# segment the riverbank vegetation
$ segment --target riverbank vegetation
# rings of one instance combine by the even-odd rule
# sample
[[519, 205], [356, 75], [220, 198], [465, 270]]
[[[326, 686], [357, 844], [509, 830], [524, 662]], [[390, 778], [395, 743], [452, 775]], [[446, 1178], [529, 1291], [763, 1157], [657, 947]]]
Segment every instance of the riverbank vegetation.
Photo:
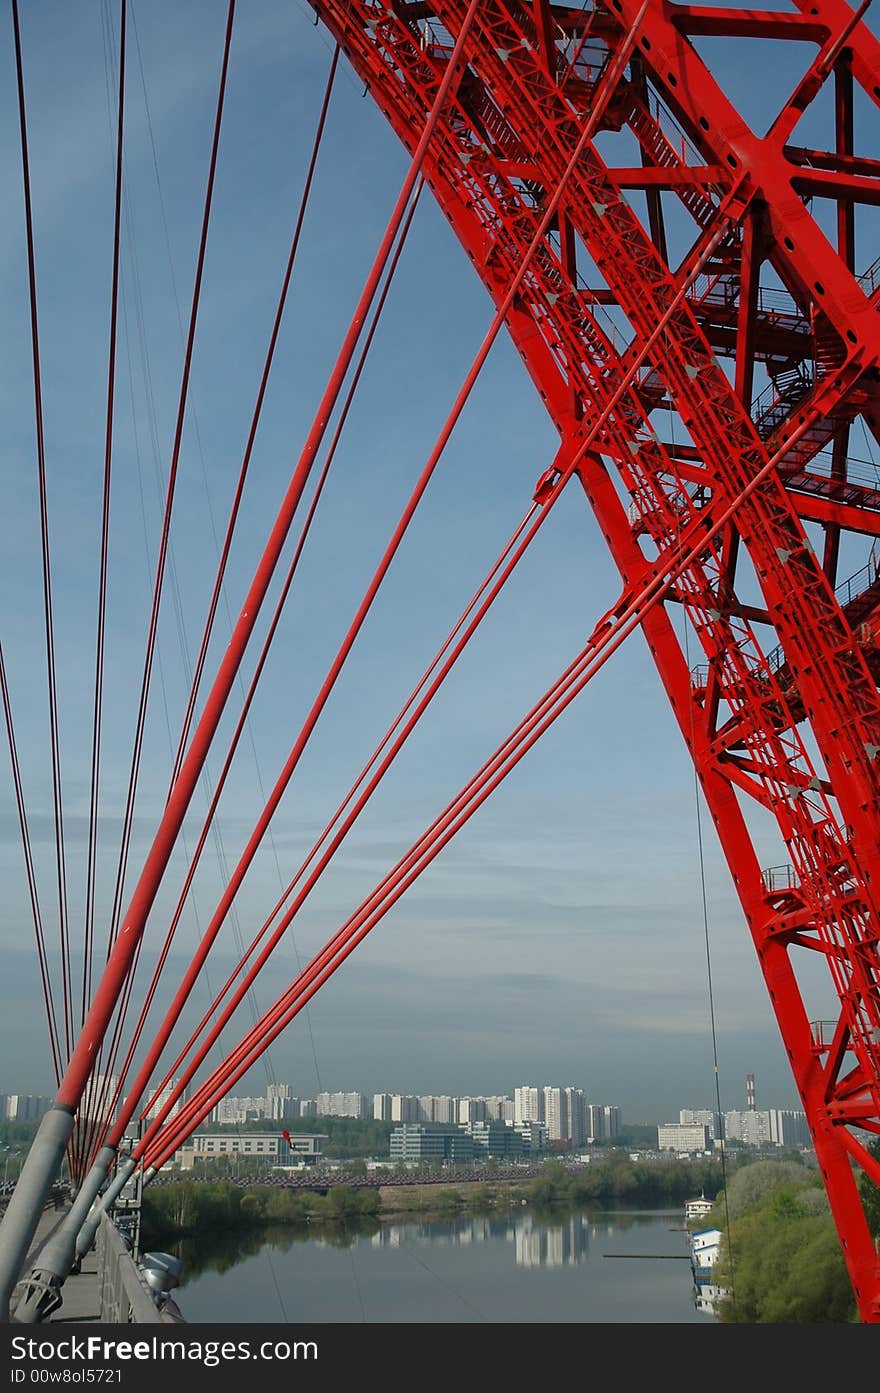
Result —
[[224, 1181], [210, 1182], [185, 1181], [145, 1190], [142, 1211], [143, 1242], [147, 1246], [167, 1235], [189, 1235], [237, 1230], [267, 1225], [304, 1224], [311, 1220], [342, 1221], [349, 1217], [377, 1214], [380, 1206], [379, 1193], [373, 1189], [356, 1190], [345, 1186], [335, 1186], [325, 1195], [303, 1189], [256, 1185], [246, 1189]]
[[607, 1160], [593, 1161], [588, 1166], [575, 1168], [553, 1161], [543, 1167], [541, 1174], [528, 1184], [527, 1197], [536, 1204], [587, 1204], [605, 1201], [628, 1202], [637, 1207], [677, 1204], [698, 1194], [714, 1199], [721, 1181], [720, 1167], [714, 1161], [658, 1163], [633, 1162], [624, 1152], [611, 1152]]
[[[711, 1213], [700, 1221], [699, 1227], [718, 1227], [723, 1234], [715, 1282], [728, 1292], [716, 1309], [721, 1323], [846, 1323], [859, 1320], [852, 1289], [819, 1171], [792, 1162], [760, 1161], [735, 1172]], [[866, 1215], [875, 1242], [880, 1240], [880, 1190], [862, 1175], [860, 1184]], [[872, 1143], [871, 1150], [880, 1158], [880, 1141]]]

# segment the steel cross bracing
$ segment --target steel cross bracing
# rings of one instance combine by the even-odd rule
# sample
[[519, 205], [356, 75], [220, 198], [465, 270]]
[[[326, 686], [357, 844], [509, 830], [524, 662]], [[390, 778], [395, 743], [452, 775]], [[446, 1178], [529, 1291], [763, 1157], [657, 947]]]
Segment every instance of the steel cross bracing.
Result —
[[[841, 602], [835, 591], [841, 530], [880, 535], [880, 491], [848, 470], [848, 432], [857, 415], [879, 439], [880, 292], [874, 267], [855, 275], [854, 204], [880, 202], [880, 165], [853, 154], [853, 84], [880, 104], [880, 45], [843, 0], [826, 0], [783, 14], [619, 0], [591, 9], [485, 0], [465, 49], [467, 62], [425, 160], [427, 182], [496, 304], [500, 304], [541, 221], [542, 205], [563, 179], [585, 118], [600, 100], [605, 131], [629, 131], [639, 163], [614, 167], [591, 141], [567, 179], [557, 217], [507, 316], [508, 329], [568, 451], [590, 442], [578, 473], [624, 582], [632, 584], [702, 526], [709, 540], [666, 597], [683, 606], [704, 662], [693, 669], [667, 606], [654, 607], [642, 626], [695, 767], [743, 907], [815, 1144], [861, 1317], [880, 1322], [880, 1262], [869, 1235], [856, 1183], [861, 1169], [880, 1183], [880, 1168], [859, 1137], [880, 1133], [880, 1009], [876, 870], [880, 840], [880, 701], [871, 668], [877, 595]], [[466, 10], [463, 0], [416, 3], [312, 0], [404, 145], [413, 151]], [[763, 138], [749, 129], [687, 38], [690, 33], [811, 42], [815, 59]], [[761, 872], [744, 812], [751, 798], [773, 814], [791, 860], [785, 876]], [[835, 84], [834, 125], [824, 152], [789, 143], [797, 121], [827, 80]], [[824, 960], [840, 1011], [834, 1021], [813, 1022], [802, 983], [805, 949]], [[680, 265], [670, 267], [665, 209], [671, 196], [690, 221], [693, 246]], [[805, 204], [810, 197], [832, 198], [837, 204], [837, 246], [833, 246]], [[664, 443], [650, 417], [672, 406], [687, 438]], [[749, 562], [763, 603], [740, 603], [736, 583]], [[756, 363], [771, 377], [771, 400], [753, 398]], [[825, 527], [824, 555], [816, 555], [803, 521]], [[765, 263], [785, 290], [760, 285]], [[645, 196], [644, 224], [626, 191]], [[710, 537], [713, 521], [731, 512], [727, 524]], [[715, 355], [732, 358], [732, 382]], [[831, 447], [830, 468], [816, 457]]]

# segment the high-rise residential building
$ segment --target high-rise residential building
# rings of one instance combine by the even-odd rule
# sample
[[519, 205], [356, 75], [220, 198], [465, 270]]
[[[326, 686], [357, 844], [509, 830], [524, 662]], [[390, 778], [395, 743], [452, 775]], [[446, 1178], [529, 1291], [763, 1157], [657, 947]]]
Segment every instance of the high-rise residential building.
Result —
[[315, 1117], [317, 1112], [315, 1099], [300, 1099], [299, 1108], [299, 1116], [303, 1118], [311, 1118]]
[[606, 1139], [606, 1127], [605, 1110], [602, 1105], [586, 1104], [585, 1109], [587, 1135], [586, 1140], [591, 1143], [600, 1142]]
[[391, 1095], [391, 1121], [398, 1123], [416, 1123], [419, 1119], [419, 1099], [413, 1095]]
[[376, 1093], [373, 1097], [373, 1116], [374, 1120], [386, 1122], [392, 1121], [392, 1095], [385, 1093]]
[[[119, 1076], [98, 1074], [89, 1079], [83, 1092], [79, 1107], [79, 1115], [86, 1118], [105, 1117], [115, 1095]], [[114, 1108], [110, 1116], [115, 1119], [117, 1109]]]
[[[487, 1116], [488, 1120], [514, 1121], [514, 1108], [513, 1099], [506, 1095], [493, 1095], [485, 1098], [487, 1109]], [[504, 1116], [509, 1109], [509, 1117]]]
[[298, 1116], [298, 1109], [299, 1099], [294, 1097], [290, 1085], [285, 1083], [275, 1083], [267, 1085], [267, 1109], [266, 1116], [272, 1120], [277, 1121]]
[[331, 1116], [350, 1117], [360, 1119], [370, 1115], [370, 1103], [366, 1096], [360, 1093], [350, 1092], [320, 1092], [316, 1099], [316, 1110], [318, 1116]]
[[585, 1144], [587, 1137], [587, 1102], [584, 1090], [573, 1087], [568, 1087], [563, 1090], [565, 1096], [568, 1121], [567, 1137], [571, 1140], [573, 1147], [579, 1147]]
[[12, 1121], [38, 1121], [53, 1107], [54, 1099], [48, 1096], [27, 1094], [0, 1095], [0, 1119]]
[[621, 1109], [615, 1105], [603, 1105], [603, 1111], [605, 1126], [605, 1137], [612, 1138], [620, 1135], [622, 1128], [622, 1120]]
[[544, 1100], [544, 1118], [547, 1125], [548, 1137], [551, 1142], [569, 1140], [569, 1128], [567, 1089], [556, 1086], [545, 1086], [543, 1090]]
[[718, 1114], [708, 1109], [681, 1109], [679, 1115], [679, 1122], [683, 1124], [696, 1125], [704, 1125], [708, 1127], [711, 1139], [720, 1139], [722, 1132], [721, 1120]]
[[809, 1147], [812, 1141], [806, 1114], [800, 1111], [781, 1109], [771, 1109], [769, 1112], [771, 1141], [776, 1145], [790, 1147]]
[[487, 1099], [474, 1097], [459, 1097], [458, 1102], [458, 1122], [463, 1125], [474, 1122], [488, 1120], [489, 1114]]
[[265, 1097], [257, 1097], [229, 1095], [217, 1103], [211, 1114], [211, 1121], [223, 1125], [242, 1125], [248, 1122], [260, 1120], [268, 1116], [269, 1103]]
[[724, 1130], [726, 1139], [741, 1141], [748, 1145], [759, 1147], [766, 1147], [772, 1144], [770, 1129], [770, 1117], [768, 1112], [749, 1109], [744, 1110], [733, 1110], [724, 1114]]
[[[172, 1079], [168, 1084], [155, 1098], [146, 1115], [148, 1121], [155, 1119], [160, 1113], [180, 1081]], [[168, 1119], [176, 1116], [187, 1099], [189, 1095], [188, 1089], [185, 1088], [174, 1102], [166, 1115]]]
[[544, 1089], [533, 1086], [521, 1086], [514, 1089], [514, 1122], [518, 1123], [545, 1120], [544, 1101]]
[[459, 1118], [458, 1099], [447, 1095], [434, 1096], [433, 1103], [433, 1121], [442, 1124], [458, 1124]]
[[735, 1110], [724, 1114], [724, 1135], [729, 1141], [737, 1140], [749, 1145], [759, 1147], [780, 1146], [803, 1147], [810, 1146], [811, 1140], [806, 1116], [803, 1112], [782, 1109], [758, 1110], [747, 1109], [743, 1111]]

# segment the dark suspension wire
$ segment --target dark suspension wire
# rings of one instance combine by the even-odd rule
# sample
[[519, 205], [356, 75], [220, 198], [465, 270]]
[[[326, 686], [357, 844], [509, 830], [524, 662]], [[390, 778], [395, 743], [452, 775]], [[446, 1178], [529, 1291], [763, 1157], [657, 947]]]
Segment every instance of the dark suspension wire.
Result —
[[59, 907], [63, 1018], [65, 1043], [65, 1059], [69, 1058], [73, 1036], [73, 1017], [61, 765], [54, 641], [54, 629], [43, 416], [34, 242], [24, 81], [18, 6], [17, 0], [12, 0], [26, 230], [37, 455], [39, 489], [44, 605], [55, 838], [56, 877]]
[[221, 70], [199, 247], [174, 437], [151, 613], [125, 813], [123, 837], [119, 860], [108, 944], [108, 957], [118, 930], [131, 832], [151, 675], [158, 625], [158, 620], [169, 541], [171, 519], [178, 469], [207, 241], [227, 80], [235, 6], [235, 0], [229, 0]]
[[[196, 868], [249, 711], [273, 641], [336, 451], [378, 324], [397, 265], [411, 225], [422, 184], [416, 190], [382, 289], [330, 446], [281, 591], [249, 687], [203, 826], [153, 977], [129, 1053], [129, 1061], [143, 1030], [149, 1010], [195, 875]], [[201, 965], [210, 946], [209, 942], [196, 956]]]
[[58, 1039], [58, 1033], [37, 883], [33, 862], [30, 837], [15, 736], [12, 709], [6, 674], [2, 643], [0, 643], [0, 684], [19, 822], [37, 949], [41, 981], [46, 1011], [53, 1066], [57, 1084], [61, 1076], [61, 1054]]
[[298, 249], [337, 69], [340, 50], [337, 44], [333, 53], [297, 218], [255, 404], [240, 473], [232, 505], [214, 586], [210, 601], [199, 653], [195, 668], [171, 780], [171, 788], [175, 783], [186, 748], [218, 604], [243, 492], [252, 454]]
[[[188, 332], [186, 342], [173, 445], [166, 491], [165, 505], [156, 570], [129, 779], [107, 948], [108, 959], [118, 930], [133, 820], [151, 679], [157, 639], [159, 614], [170, 540], [170, 531], [186, 407], [215, 179], [229, 62], [235, 7], [235, 0], [229, 0], [210, 158]], [[109, 1074], [105, 1073], [100, 1104], [96, 1109], [99, 1115], [105, 1105]], [[92, 1072], [97, 1073], [103, 1053], [103, 1043]]]
[[85, 1019], [92, 981], [92, 955], [95, 909], [95, 876], [97, 851], [103, 687], [111, 486], [120, 254], [120, 230], [122, 203], [126, 34], [127, 0], [120, 0], [120, 48], [113, 246], [113, 260], [110, 323], [100, 567], [96, 648], [89, 828], [87, 861], [86, 913], [82, 984], [81, 1025]]
[[[219, 777], [212, 792], [207, 786], [209, 806], [197, 844], [189, 863], [186, 877], [129, 1046], [116, 1088], [112, 1111], [119, 1099], [151, 1006], [210, 830], [213, 836], [224, 880], [228, 879], [223, 849], [214, 817], [241, 735], [248, 721], [251, 705], [298, 566], [335, 453], [413, 217], [421, 188], [420, 182], [414, 195], [371, 322], [331, 445], [329, 449], [253, 676]], [[334, 61], [329, 75], [292, 248], [285, 275], [285, 282], [274, 325], [258, 400], [251, 427], [245, 461], [235, 504], [237, 508], [256, 428], [290, 277], [324, 125], [336, 67]], [[220, 593], [219, 585], [234, 522], [232, 518], [212, 603], [213, 610]], [[244, 949], [236, 913], [233, 905], [238, 952], [243, 955]], [[138, 1100], [128, 1100], [126, 1111], [130, 1116]], [[251, 994], [251, 1007], [255, 1022], [258, 1016], [255, 1000]], [[312, 1046], [317, 1076], [318, 1066], [313, 1034]], [[131, 994], [131, 977], [123, 1012]]]

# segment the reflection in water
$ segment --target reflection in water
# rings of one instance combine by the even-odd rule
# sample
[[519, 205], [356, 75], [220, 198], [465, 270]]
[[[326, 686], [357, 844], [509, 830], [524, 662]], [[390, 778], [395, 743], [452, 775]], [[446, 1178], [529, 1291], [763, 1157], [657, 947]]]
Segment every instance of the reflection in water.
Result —
[[[225, 1273], [266, 1248], [281, 1254], [306, 1243], [319, 1248], [350, 1249], [363, 1240], [373, 1249], [403, 1248], [415, 1243], [428, 1243], [435, 1248], [463, 1248], [492, 1241], [509, 1244], [516, 1267], [531, 1269], [575, 1266], [589, 1260], [591, 1238], [605, 1241], [634, 1227], [655, 1222], [654, 1214], [603, 1211], [599, 1214], [548, 1206], [537, 1206], [505, 1216], [479, 1214], [467, 1216], [381, 1221], [371, 1216], [352, 1216], [343, 1223], [305, 1223], [257, 1227], [180, 1239], [154, 1236], [150, 1246], [177, 1255], [183, 1263], [183, 1286], [204, 1273]], [[711, 1301], [696, 1302], [698, 1309], [712, 1311]], [[715, 1295], [706, 1290], [704, 1297]]]
[[371, 1238], [379, 1228], [379, 1222], [370, 1216], [357, 1216], [346, 1223], [320, 1225], [312, 1223], [260, 1226], [245, 1230], [235, 1230], [218, 1233], [202, 1233], [197, 1236], [184, 1238], [151, 1237], [150, 1248], [172, 1253], [180, 1258], [183, 1266], [182, 1286], [204, 1273], [225, 1273], [267, 1247], [283, 1254], [300, 1245], [313, 1244], [320, 1247], [350, 1248], [362, 1237]]
[[151, 1237], [151, 1246], [177, 1251], [185, 1267], [179, 1305], [187, 1321], [259, 1323], [279, 1318], [284, 1321], [349, 1323], [356, 1322], [707, 1322], [715, 1317], [696, 1306], [686, 1235], [679, 1213], [525, 1206], [502, 1210], [488, 1206], [458, 1215], [440, 1214], [382, 1219], [359, 1217], [340, 1224], [315, 1223], [223, 1234], [175, 1245]]
[[520, 1267], [559, 1267], [584, 1261], [588, 1252], [590, 1225], [587, 1217], [579, 1213], [565, 1216], [526, 1213], [509, 1219], [476, 1216], [450, 1221], [418, 1222], [409, 1221], [384, 1223], [371, 1238], [373, 1248], [401, 1247], [416, 1240], [429, 1240], [434, 1247], [462, 1247], [499, 1239], [513, 1245], [515, 1264]]
[[712, 1315], [717, 1315], [718, 1309], [721, 1302], [729, 1293], [726, 1289], [710, 1283], [696, 1282], [694, 1287], [695, 1297], [695, 1307], [698, 1311]]

